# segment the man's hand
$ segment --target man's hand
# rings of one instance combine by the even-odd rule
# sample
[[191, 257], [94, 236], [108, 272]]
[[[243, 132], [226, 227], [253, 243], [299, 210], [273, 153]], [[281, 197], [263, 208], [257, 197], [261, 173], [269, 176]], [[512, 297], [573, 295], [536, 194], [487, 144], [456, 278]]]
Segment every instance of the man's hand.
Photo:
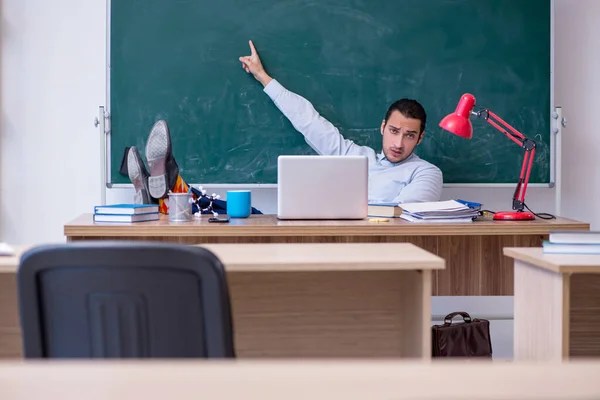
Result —
[[273, 79], [265, 72], [259, 57], [253, 44], [250, 39], [249, 43], [251, 51], [251, 55], [247, 56], [239, 57], [240, 62], [241, 61], [243, 69], [247, 72], [252, 74], [264, 87]]

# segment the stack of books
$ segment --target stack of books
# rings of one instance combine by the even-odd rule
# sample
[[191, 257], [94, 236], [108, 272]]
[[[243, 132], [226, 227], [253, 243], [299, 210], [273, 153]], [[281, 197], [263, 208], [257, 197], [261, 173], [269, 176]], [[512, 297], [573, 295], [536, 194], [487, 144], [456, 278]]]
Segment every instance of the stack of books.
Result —
[[600, 231], [551, 231], [549, 235], [549, 240], [543, 242], [543, 252], [551, 254], [600, 254]]
[[114, 205], [94, 206], [94, 222], [124, 222], [128, 223], [137, 222], [151, 221], [159, 219], [159, 209], [157, 204], [112, 204]]
[[412, 222], [429, 222], [433, 223], [448, 222], [452, 223], [471, 222], [479, 215], [480, 204], [469, 206], [463, 202], [454, 200], [446, 201], [408, 203], [398, 204], [372, 204], [368, 206], [368, 215], [371, 217], [397, 217]]

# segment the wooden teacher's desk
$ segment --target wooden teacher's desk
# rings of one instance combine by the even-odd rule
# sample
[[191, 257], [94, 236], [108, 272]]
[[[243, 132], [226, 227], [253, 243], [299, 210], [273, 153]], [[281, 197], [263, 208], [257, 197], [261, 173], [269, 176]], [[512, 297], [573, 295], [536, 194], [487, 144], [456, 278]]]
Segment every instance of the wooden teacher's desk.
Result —
[[368, 220], [348, 221], [344, 220], [326, 221], [281, 221], [274, 215], [252, 215], [247, 219], [232, 219], [229, 224], [209, 223], [207, 216], [185, 223], [169, 223], [165, 215], [159, 221], [131, 224], [94, 224], [92, 214], [85, 214], [64, 226], [64, 232], [68, 241], [105, 239], [134, 240], [153, 240], [194, 244], [211, 243], [334, 243], [357, 242], [410, 242], [446, 260], [446, 269], [434, 272], [431, 294], [442, 296], [478, 296], [513, 295], [513, 265], [511, 260], [502, 254], [503, 247], [539, 247], [552, 230], [589, 230], [589, 224], [564, 218], [516, 222], [486, 220], [460, 224], [444, 223], [411, 223], [396, 218], [386, 222], [372, 222]]
[[[238, 357], [406, 357], [427, 359], [431, 357], [430, 322], [432, 271], [444, 268], [444, 260], [409, 243], [386, 243], [304, 244], [293, 243], [289, 244], [203, 244], [222, 261], [226, 270], [232, 305], [236, 353]], [[21, 334], [19, 326], [16, 284], [16, 273], [20, 257], [0, 257], [0, 358], [21, 356]]]

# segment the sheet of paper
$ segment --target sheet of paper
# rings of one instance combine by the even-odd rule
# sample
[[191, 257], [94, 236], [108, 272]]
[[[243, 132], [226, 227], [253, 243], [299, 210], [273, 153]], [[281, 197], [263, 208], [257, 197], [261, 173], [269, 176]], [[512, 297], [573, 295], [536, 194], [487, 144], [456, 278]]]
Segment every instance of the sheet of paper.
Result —
[[468, 210], [469, 208], [465, 205], [454, 200], [447, 200], [449, 201], [429, 202], [410, 203], [398, 204], [402, 209], [411, 213], [434, 211], [462, 210]]
[[3, 242], [0, 242], [0, 256], [13, 256], [15, 253], [14, 249], [10, 246], [7, 244]]

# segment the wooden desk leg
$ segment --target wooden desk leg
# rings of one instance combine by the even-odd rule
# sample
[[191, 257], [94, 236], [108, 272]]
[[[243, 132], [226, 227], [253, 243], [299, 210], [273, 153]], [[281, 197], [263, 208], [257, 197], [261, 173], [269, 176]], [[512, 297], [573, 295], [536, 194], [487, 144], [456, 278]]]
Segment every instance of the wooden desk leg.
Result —
[[16, 274], [12, 273], [0, 273], [0, 359], [13, 358], [22, 358], [22, 346], [20, 325], [18, 311], [17, 291], [16, 280]]
[[570, 280], [570, 308], [569, 357], [600, 357], [600, 274], [583, 274], [579, 273], [571, 275]]
[[569, 352], [569, 287], [570, 275], [552, 272], [515, 259], [514, 282], [514, 361], [530, 360], [543, 361], [559, 361], [568, 356]]
[[[416, 352], [410, 356], [415, 357], [420, 357], [427, 360], [431, 359], [432, 354], [431, 327], [431, 297], [433, 282], [433, 274], [431, 270], [424, 270], [420, 272], [421, 277], [420, 282], [418, 282], [411, 295], [415, 299], [411, 302], [405, 302], [405, 308], [404, 312], [408, 315], [413, 314], [412, 317], [415, 321], [415, 325], [407, 325], [412, 328], [411, 335], [406, 332], [406, 337], [412, 337], [411, 341], [417, 344], [413, 347], [416, 349], [420, 348], [420, 354]], [[416, 321], [420, 321], [421, 325], [420, 330]], [[410, 354], [409, 350], [405, 348], [405, 354]], [[410, 343], [407, 339], [406, 344]], [[407, 301], [411, 299], [407, 297]], [[420, 340], [420, 347], [418, 345]]]

